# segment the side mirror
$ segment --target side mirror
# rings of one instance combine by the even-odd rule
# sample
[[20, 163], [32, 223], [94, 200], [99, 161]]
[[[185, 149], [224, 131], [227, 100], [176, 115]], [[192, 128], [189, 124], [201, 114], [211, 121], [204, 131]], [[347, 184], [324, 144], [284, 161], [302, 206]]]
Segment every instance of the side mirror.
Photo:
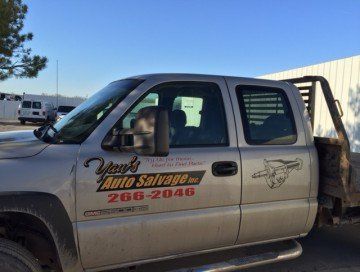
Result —
[[159, 106], [150, 106], [139, 110], [134, 121], [134, 128], [118, 130], [115, 127], [108, 136], [103, 140], [102, 147], [106, 150], [118, 150], [126, 152], [133, 151], [138, 154], [144, 156], [167, 156], [169, 152], [169, 127], [168, 112], [166, 108]]
[[138, 112], [135, 120], [134, 133], [134, 150], [137, 154], [147, 156], [167, 156], [169, 152], [169, 125], [168, 112], [166, 108], [159, 106], [151, 106], [143, 108]]

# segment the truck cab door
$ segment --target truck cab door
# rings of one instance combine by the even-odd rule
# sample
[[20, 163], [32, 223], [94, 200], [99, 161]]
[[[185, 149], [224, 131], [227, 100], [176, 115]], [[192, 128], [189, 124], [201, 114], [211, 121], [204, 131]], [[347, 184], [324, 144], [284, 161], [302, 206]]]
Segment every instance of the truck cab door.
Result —
[[[228, 78], [227, 81], [233, 104], [237, 124], [238, 144], [241, 156], [242, 170], [242, 198], [241, 202], [242, 218], [237, 244], [242, 244], [300, 236], [307, 232], [314, 221], [308, 222], [309, 207], [312, 207], [311, 211], [316, 212], [317, 198], [310, 198], [311, 172], [309, 152], [306, 142], [302, 121], [302, 117], [299, 112], [295, 96], [288, 84], [281, 82], [235, 78]], [[309, 216], [311, 221], [315, 216]]]
[[[82, 145], [78, 160], [76, 190], [76, 202], [78, 237], [82, 262], [85, 268], [105, 267], [109, 265], [121, 265], [170, 256], [177, 256], [186, 253], [234, 245], [237, 239], [240, 217], [241, 176], [239, 167], [240, 161], [235, 132], [231, 128], [235, 125], [228, 91], [224, 79], [220, 77], [180, 76], [166, 76], [147, 79], [113, 110], [109, 116], [102, 122]], [[135, 115], [141, 108], [160, 105], [168, 109], [170, 122], [170, 148], [169, 155], [165, 157], [149, 157], [137, 155], [132, 151], [106, 150], [102, 148], [102, 141], [112, 130], [124, 131], [133, 128]], [[123, 141], [131, 147], [131, 136]]]

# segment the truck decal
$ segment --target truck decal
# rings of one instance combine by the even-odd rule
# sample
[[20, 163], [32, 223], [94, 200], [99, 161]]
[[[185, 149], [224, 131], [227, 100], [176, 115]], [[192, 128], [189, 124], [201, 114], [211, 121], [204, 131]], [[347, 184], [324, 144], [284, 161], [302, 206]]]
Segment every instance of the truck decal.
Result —
[[105, 177], [98, 187], [97, 192], [123, 190], [140, 189], [181, 186], [199, 185], [206, 171], [189, 171], [187, 172], [178, 172], [156, 173], [149, 173], [130, 175], [109, 175]]
[[123, 164], [118, 164], [111, 161], [106, 164], [105, 163], [104, 159], [101, 157], [95, 157], [87, 159], [84, 163], [84, 165], [87, 169], [90, 165], [90, 162], [94, 161], [98, 161], [100, 163], [99, 164], [95, 172], [98, 176], [97, 182], [99, 183], [103, 181], [104, 177], [109, 174], [124, 174], [128, 172], [129, 171], [133, 173], [136, 173], [140, 164], [138, 160], [137, 156], [133, 156], [130, 160], [129, 163]]
[[106, 164], [102, 157], [95, 157], [87, 159], [84, 163], [84, 165], [87, 169], [92, 161], [97, 161], [100, 163], [94, 173], [98, 176], [97, 183], [100, 183], [96, 192], [124, 190], [141, 189], [164, 187], [187, 186], [199, 185], [206, 171], [167, 172], [165, 173], [155, 173], [133, 174], [123, 175], [128, 172], [137, 173], [140, 163], [138, 160], [137, 156], [133, 156], [127, 164], [118, 164], [111, 161]]
[[195, 187], [185, 187], [187, 188], [179, 187], [181, 188], [171, 189], [173, 188], [161, 190], [152, 190], [151, 192], [139, 191], [130, 192], [114, 193], [110, 193], [108, 196], [108, 203], [114, 203], [132, 201], [140, 201], [146, 199], [156, 199], [167, 198], [165, 199], [173, 198], [186, 197], [190, 197], [195, 195]]
[[200, 159], [195, 159], [190, 156], [177, 156], [173, 157], [169, 155], [168, 157], [158, 157], [144, 158], [145, 163], [147, 163], [150, 167], [158, 169], [165, 168], [171, 168], [175, 167], [179, 168], [181, 167], [183, 168], [197, 166], [203, 166], [205, 165], [207, 161], [203, 159], [199, 160]]
[[85, 211], [84, 214], [84, 216], [88, 217], [97, 216], [108, 215], [124, 213], [131, 213], [136, 212], [147, 211], [148, 209], [148, 205], [144, 205], [142, 206], [136, 206], [119, 208], [115, 208], [98, 210]]
[[264, 177], [268, 186], [272, 189], [278, 188], [286, 181], [290, 174], [294, 169], [298, 171], [302, 169], [303, 163], [302, 159], [297, 158], [292, 161], [288, 161], [280, 159], [276, 160], [268, 160], [264, 159], [265, 170], [260, 171], [253, 174], [251, 178], [259, 178]]

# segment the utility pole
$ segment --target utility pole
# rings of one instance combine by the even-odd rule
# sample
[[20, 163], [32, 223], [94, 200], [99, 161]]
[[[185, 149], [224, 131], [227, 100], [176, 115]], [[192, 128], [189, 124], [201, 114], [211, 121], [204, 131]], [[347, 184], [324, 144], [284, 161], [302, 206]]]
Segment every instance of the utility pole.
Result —
[[57, 103], [59, 103], [58, 98], [59, 95], [58, 90], [58, 82], [59, 84], [58, 79], [58, 59], [56, 62], [56, 108], [58, 109], [59, 104]]

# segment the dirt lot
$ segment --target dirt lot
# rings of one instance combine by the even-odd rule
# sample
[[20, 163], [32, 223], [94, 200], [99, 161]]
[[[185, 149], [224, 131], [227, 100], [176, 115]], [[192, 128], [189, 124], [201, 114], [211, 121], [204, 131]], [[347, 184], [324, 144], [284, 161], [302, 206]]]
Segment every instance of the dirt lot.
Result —
[[[335, 272], [343, 272], [347, 271], [354, 272], [360, 272], [360, 224], [353, 226], [345, 226], [334, 228], [323, 228], [319, 230], [312, 231], [310, 235], [304, 238], [299, 240], [303, 247], [303, 253], [301, 257], [296, 260], [245, 270], [249, 272], [295, 272], [312, 271]], [[140, 266], [135, 270], [130, 270], [134, 272], [157, 272], [173, 270], [179, 268], [196, 265], [196, 266], [227, 258], [231, 256], [236, 256], [240, 254], [243, 249], [239, 249], [223, 252], [203, 255], [196, 257], [184, 258], [173, 261], [166, 261]], [[24, 126], [18, 122], [4, 121], [0, 121], [0, 131], [19, 130], [35, 129], [39, 125], [28, 124]], [[129, 271], [122, 268], [120, 271]]]

